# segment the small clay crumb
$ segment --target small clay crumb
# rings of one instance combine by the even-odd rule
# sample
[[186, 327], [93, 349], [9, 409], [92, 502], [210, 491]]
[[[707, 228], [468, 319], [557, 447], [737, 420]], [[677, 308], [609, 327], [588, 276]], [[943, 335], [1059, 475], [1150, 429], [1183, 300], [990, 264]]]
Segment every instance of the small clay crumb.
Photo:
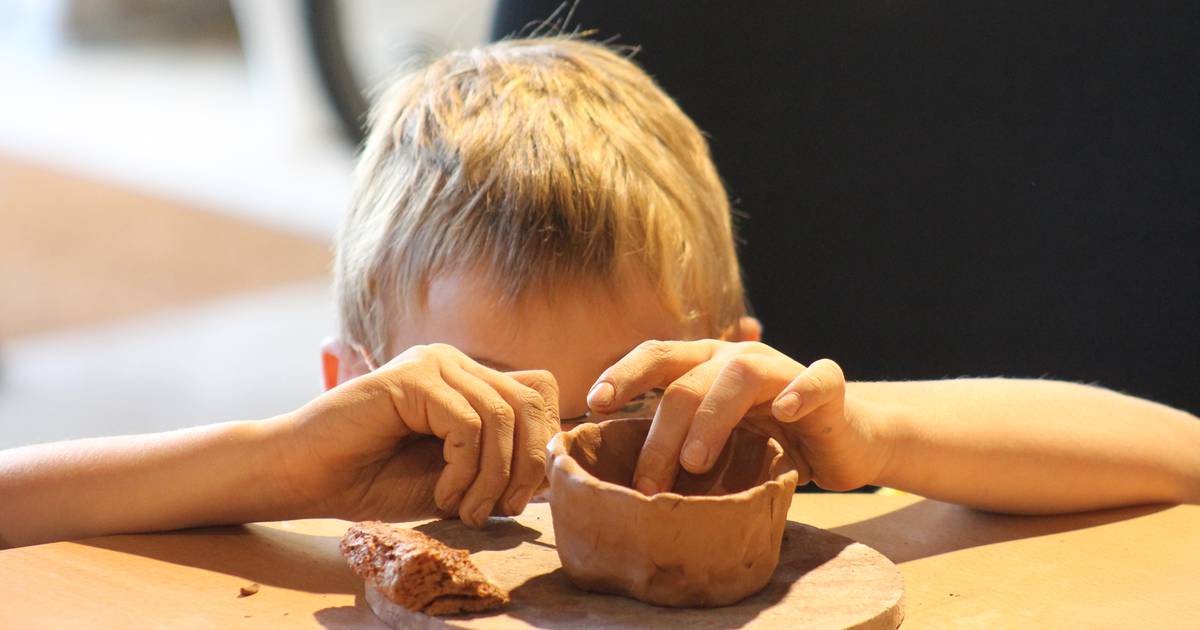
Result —
[[247, 597], [255, 594], [259, 592], [260, 586], [258, 583], [252, 583], [248, 585], [240, 587], [239, 592], [239, 598], [243, 597]]

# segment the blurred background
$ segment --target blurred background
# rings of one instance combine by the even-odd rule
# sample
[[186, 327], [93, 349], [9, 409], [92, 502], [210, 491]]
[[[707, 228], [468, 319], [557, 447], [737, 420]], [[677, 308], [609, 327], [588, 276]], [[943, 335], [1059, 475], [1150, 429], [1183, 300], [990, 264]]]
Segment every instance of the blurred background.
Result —
[[446, 51], [509, 35], [563, 31], [623, 45], [703, 129], [738, 214], [741, 258], [752, 308], [765, 324], [765, 341], [803, 362], [831, 356], [856, 380], [989, 376], [1046, 377], [1094, 383], [1200, 413], [1200, 3], [1166, 2], [858, 0], [854, 2], [611, 0], [0, 0], [0, 446], [273, 415], [296, 407], [319, 392], [318, 341], [336, 328], [328, 290], [331, 238], [348, 198], [352, 162], [372, 88], [394, 72]]
[[[356, 85], [373, 85], [402, 61], [485, 40], [492, 13], [491, 3], [476, 0], [324, 2], [280, 0], [0, 0], [0, 448], [56, 439], [165, 429], [224, 420], [265, 417], [293, 409], [320, 392], [319, 341], [337, 330], [329, 292], [330, 243], [347, 199], [355, 149], [322, 76], [322, 63], [354, 63]], [[344, 28], [361, 35], [343, 40], [339, 36]], [[317, 53], [317, 38], [333, 53]]]

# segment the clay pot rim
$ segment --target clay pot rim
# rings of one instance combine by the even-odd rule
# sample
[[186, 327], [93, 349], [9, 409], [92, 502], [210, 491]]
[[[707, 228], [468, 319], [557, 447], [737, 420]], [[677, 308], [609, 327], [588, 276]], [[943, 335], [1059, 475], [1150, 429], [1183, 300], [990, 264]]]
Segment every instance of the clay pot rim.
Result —
[[789, 456], [773, 437], [765, 436], [781, 452], [782, 472], [763, 482], [739, 492], [720, 495], [685, 495], [670, 491], [664, 491], [648, 496], [632, 488], [600, 479], [587, 471], [569, 453], [564, 443], [565, 437], [585, 427], [594, 426], [598, 427], [610, 423], [622, 423], [634, 421], [652, 421], [652, 418], [640, 417], [632, 417], [606, 420], [600, 422], [579, 424], [568, 431], [561, 431], [554, 436], [548, 446], [551, 467], [560, 469], [573, 481], [596, 487], [603, 491], [614, 492], [636, 501], [648, 503], [663, 502], [713, 503], [741, 499], [748, 500], [757, 495], [767, 492], [769, 488], [777, 487], [781, 488], [787, 485], [787, 477], [792, 476], [791, 486], [798, 486], [799, 474]]

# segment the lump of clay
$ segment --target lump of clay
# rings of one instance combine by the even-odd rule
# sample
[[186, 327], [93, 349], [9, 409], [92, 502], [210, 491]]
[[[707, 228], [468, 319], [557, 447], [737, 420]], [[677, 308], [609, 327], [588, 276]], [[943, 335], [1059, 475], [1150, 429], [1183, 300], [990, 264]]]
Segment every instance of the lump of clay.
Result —
[[439, 541], [420, 532], [391, 526], [378, 522], [360, 522], [350, 527], [341, 540], [340, 548], [352, 570], [366, 581], [369, 596], [372, 589], [392, 603], [410, 611], [433, 615], [447, 615], [491, 610], [505, 606], [509, 601], [508, 594], [490, 582], [470, 560], [468, 551], [448, 547]]
[[742, 428], [735, 429], [710, 472], [698, 476], [681, 470], [672, 490], [649, 497], [631, 489], [635, 465], [652, 420], [638, 417], [582, 425], [556, 436], [549, 445], [550, 503], [558, 553], [567, 576], [581, 589], [629, 596], [651, 604], [679, 607], [711, 607], [732, 604], [764, 588], [776, 568], [788, 510], [799, 476], [777, 441]]

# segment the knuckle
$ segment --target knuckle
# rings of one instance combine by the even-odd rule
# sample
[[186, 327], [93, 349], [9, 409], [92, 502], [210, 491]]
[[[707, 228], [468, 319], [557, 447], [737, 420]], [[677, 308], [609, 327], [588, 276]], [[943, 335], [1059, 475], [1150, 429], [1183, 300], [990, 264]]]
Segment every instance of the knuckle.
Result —
[[818, 362], [822, 367], [824, 371], [828, 373], [831, 379], [838, 381], [844, 381], [844, 373], [840, 365], [831, 359], [824, 358], [819, 360]]
[[431, 355], [425, 346], [412, 346], [397, 356], [386, 365], [390, 368], [396, 370], [415, 369], [420, 368], [430, 361]]
[[461, 414], [459, 420], [460, 426], [459, 430], [471, 434], [478, 434], [482, 429], [482, 420], [478, 413], [472, 412]]
[[456, 347], [443, 343], [435, 343], [425, 346], [425, 354], [431, 360], [445, 360], [459, 356], [461, 353]]
[[[685, 377], [678, 380], [668, 385], [663, 394], [663, 402], [685, 402], [698, 403], [703, 399], [704, 393], [697, 383], [693, 382], [693, 380]], [[651, 446], [647, 443], [647, 447]]]
[[425, 374], [430, 377], [439, 373], [440, 365], [446, 360], [444, 355], [430, 346], [414, 346], [405, 352], [400, 363], [402, 367]]
[[731, 430], [733, 424], [741, 419], [741, 415], [734, 415], [727, 411], [722, 411], [706, 404], [698, 411], [686, 441], [698, 440], [719, 452], [724, 443], [727, 431]]
[[742, 341], [744, 342], [739, 342], [735, 345], [742, 351], [745, 352], [761, 354], [773, 349], [761, 342], [757, 341]]
[[638, 352], [647, 356], [653, 363], [658, 363], [668, 358], [672, 350], [672, 343], [667, 341], [657, 340], [648, 340], [641, 343], [637, 348]]
[[514, 419], [514, 413], [512, 408], [503, 400], [499, 398], [490, 398], [483, 403], [486, 413], [489, 417], [494, 418], [508, 424], [512, 423]]
[[539, 415], [544, 414], [546, 407], [546, 403], [543, 397], [537, 390], [527, 387], [523, 387], [518, 396], [518, 400], [523, 413], [533, 413]]
[[757, 359], [754, 355], [741, 354], [730, 358], [723, 369], [728, 375], [743, 380], [751, 380], [757, 378], [759, 371], [759, 363]]
[[432, 388], [429, 379], [420, 369], [406, 369], [402, 366], [392, 370], [368, 375], [368, 379], [381, 385], [390, 390], [395, 394], [414, 394], [419, 397], [422, 392], [429, 392]]
[[547, 370], [533, 370], [532, 373], [534, 383], [546, 386], [556, 392], [558, 391], [558, 386], [557, 381], [553, 373]]

